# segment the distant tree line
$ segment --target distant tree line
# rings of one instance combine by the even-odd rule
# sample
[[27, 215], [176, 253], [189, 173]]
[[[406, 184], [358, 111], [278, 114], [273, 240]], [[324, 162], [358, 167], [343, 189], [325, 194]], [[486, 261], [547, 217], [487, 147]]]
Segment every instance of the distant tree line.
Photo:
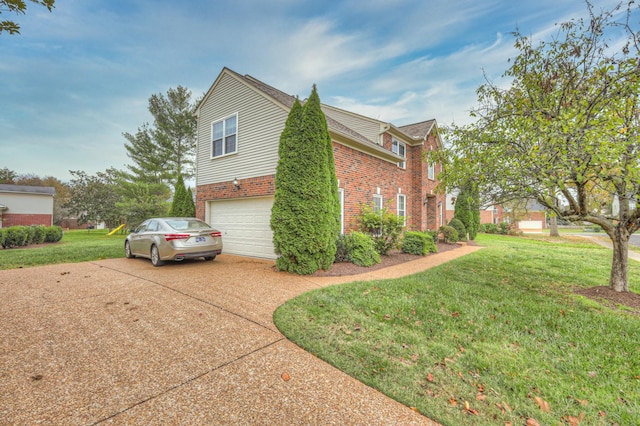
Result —
[[71, 216], [81, 224], [92, 222], [104, 222], [110, 229], [124, 222], [132, 228], [150, 216], [163, 216], [169, 214], [177, 216], [195, 216], [195, 206], [191, 189], [185, 186], [184, 180], [194, 177], [194, 168], [196, 137], [196, 119], [194, 113], [198, 101], [192, 102], [190, 90], [178, 85], [176, 89], [169, 89], [166, 94], [154, 94], [149, 99], [149, 109], [154, 119], [153, 124], [145, 123], [134, 134], [124, 133], [126, 152], [132, 162], [123, 171], [112, 168], [90, 175], [80, 170], [70, 170], [72, 180], [65, 183], [54, 177], [41, 178], [30, 174], [21, 175], [5, 167], [0, 170], [0, 183], [54, 187], [56, 191], [53, 216], [54, 224], [60, 225]]

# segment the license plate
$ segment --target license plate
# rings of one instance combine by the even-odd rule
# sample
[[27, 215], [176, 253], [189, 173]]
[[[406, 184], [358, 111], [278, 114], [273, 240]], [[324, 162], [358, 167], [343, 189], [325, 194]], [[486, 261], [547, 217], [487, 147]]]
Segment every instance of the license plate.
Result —
[[200, 237], [196, 237], [196, 243], [206, 242], [204, 241], [206, 241], [206, 237], [202, 236], [198, 236]]

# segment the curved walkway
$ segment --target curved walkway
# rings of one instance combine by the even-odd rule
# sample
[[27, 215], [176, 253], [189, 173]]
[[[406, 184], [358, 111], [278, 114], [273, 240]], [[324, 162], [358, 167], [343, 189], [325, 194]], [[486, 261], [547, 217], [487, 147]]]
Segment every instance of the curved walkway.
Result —
[[274, 310], [287, 300], [313, 288], [359, 280], [393, 278], [415, 273], [480, 249], [464, 245], [458, 249], [357, 276], [339, 277], [303, 277], [274, 271], [273, 262], [222, 255], [214, 262], [192, 261], [155, 268], [145, 259], [117, 259], [0, 271], [0, 382], [0, 425], [54, 424], [199, 425], [209, 424], [294, 425], [302, 424], [435, 425], [432, 421], [350, 377], [294, 345], [282, 336], [271, 321]]

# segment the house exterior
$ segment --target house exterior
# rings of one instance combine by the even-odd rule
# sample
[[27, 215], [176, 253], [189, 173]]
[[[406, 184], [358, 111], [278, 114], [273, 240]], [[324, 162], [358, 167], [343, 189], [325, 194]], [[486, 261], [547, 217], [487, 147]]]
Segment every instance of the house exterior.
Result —
[[32, 186], [8, 184], [0, 184], [0, 228], [21, 225], [39, 225], [52, 226], [53, 222], [53, 208], [55, 192], [55, 188], [51, 187]]
[[[224, 67], [197, 108], [196, 203], [197, 216], [222, 231], [226, 253], [256, 257], [275, 258], [270, 227], [270, 215], [274, 197], [279, 140], [295, 98], [248, 75], [241, 75]], [[412, 230], [436, 229], [446, 222], [445, 198], [435, 192], [440, 165], [428, 164], [424, 158], [425, 154], [442, 146], [436, 121], [430, 120], [405, 126], [398, 126], [327, 105], [322, 105], [332, 140], [341, 205], [343, 234], [357, 228], [356, 218], [364, 204], [387, 208], [406, 219], [406, 228]]]
[[[480, 224], [493, 224], [497, 225], [507, 219], [502, 205], [490, 205], [489, 207], [480, 207]], [[459, 192], [454, 190], [453, 192], [446, 194], [446, 217], [450, 220], [455, 216], [455, 202]]]

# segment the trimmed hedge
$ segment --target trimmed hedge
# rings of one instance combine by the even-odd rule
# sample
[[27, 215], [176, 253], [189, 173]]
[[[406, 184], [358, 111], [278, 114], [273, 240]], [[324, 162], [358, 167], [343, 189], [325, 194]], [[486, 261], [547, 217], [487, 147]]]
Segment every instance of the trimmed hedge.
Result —
[[38, 226], [14, 226], [0, 229], [0, 245], [6, 249], [10, 248], [21, 247], [32, 244], [40, 244], [46, 242], [57, 242], [61, 240], [63, 235], [62, 227], [56, 226], [47, 227], [40, 225]]
[[455, 228], [458, 234], [458, 240], [461, 241], [467, 241], [467, 230], [463, 222], [458, 218], [455, 217], [449, 222], [449, 226]]
[[403, 237], [401, 251], [405, 253], [420, 255], [426, 255], [430, 253], [437, 253], [437, 246], [431, 233], [428, 233], [416, 231], [406, 231]]
[[440, 231], [443, 235], [443, 236], [445, 243], [456, 243], [458, 240], [458, 233], [456, 229], [450, 226], [446, 225], [440, 227]]
[[339, 236], [336, 243], [337, 249], [335, 257], [335, 263], [346, 262], [350, 262], [360, 266], [368, 267], [380, 262], [380, 255], [376, 250], [374, 241], [369, 235], [355, 231], [348, 234]]

